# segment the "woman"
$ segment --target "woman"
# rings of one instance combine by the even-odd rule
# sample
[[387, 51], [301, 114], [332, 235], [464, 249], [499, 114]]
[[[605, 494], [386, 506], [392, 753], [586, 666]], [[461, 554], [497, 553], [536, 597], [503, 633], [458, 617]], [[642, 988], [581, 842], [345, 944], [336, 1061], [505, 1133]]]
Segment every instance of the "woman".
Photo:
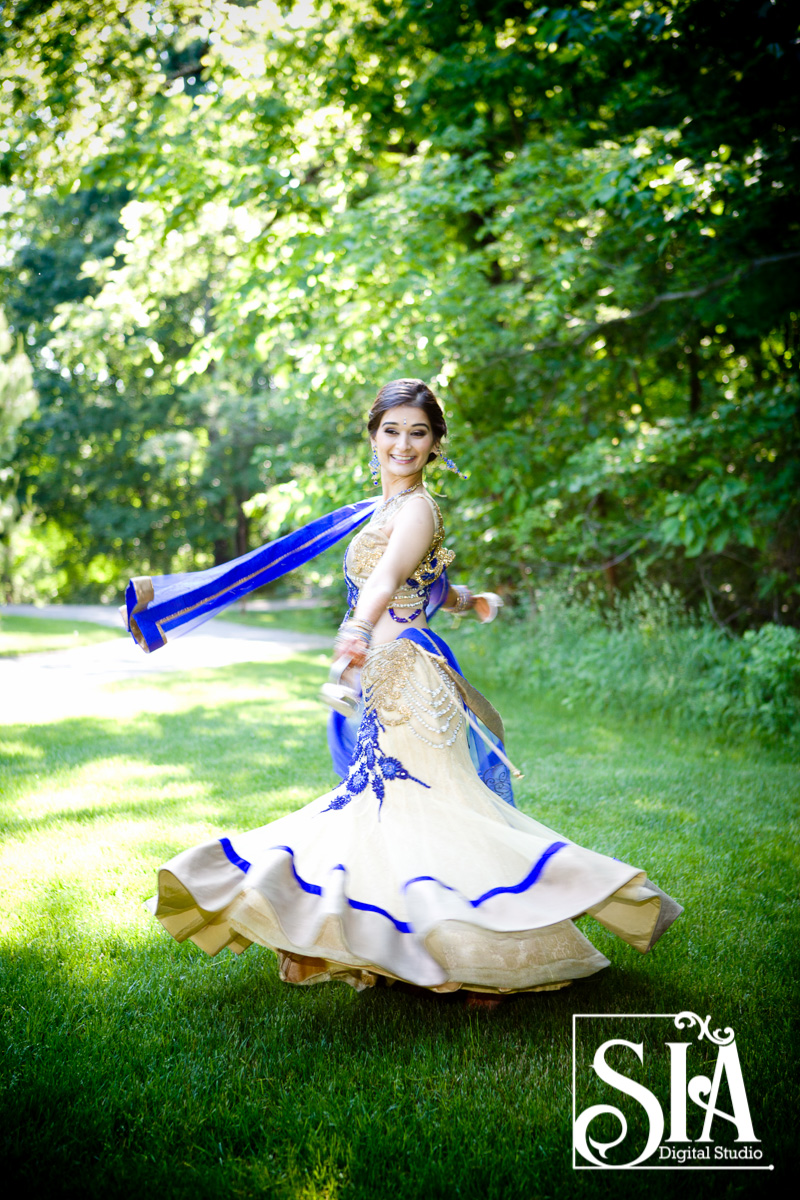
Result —
[[[226, 945], [239, 952], [254, 942], [275, 949], [284, 981], [309, 984], [338, 978], [362, 989], [382, 977], [435, 991], [506, 992], [560, 988], [609, 964], [572, 922], [586, 911], [644, 953], [682, 910], [634, 867], [582, 848], [517, 810], [510, 794], [500, 721], [491, 706], [464, 680], [446, 644], [427, 627], [432, 593], [440, 592], [452, 554], [443, 548], [444, 532], [439, 509], [423, 483], [424, 467], [438, 456], [447, 427], [436, 397], [421, 380], [398, 380], [383, 387], [370, 413], [368, 427], [383, 494], [368, 525], [351, 541], [344, 560], [350, 610], [337, 638], [336, 655], [360, 669], [365, 709], [341, 785], [297, 811], [258, 830], [219, 839], [178, 855], [162, 868], [152, 911], [178, 940], [190, 938], [212, 955]], [[445, 608], [490, 616], [490, 599], [447, 586]]]

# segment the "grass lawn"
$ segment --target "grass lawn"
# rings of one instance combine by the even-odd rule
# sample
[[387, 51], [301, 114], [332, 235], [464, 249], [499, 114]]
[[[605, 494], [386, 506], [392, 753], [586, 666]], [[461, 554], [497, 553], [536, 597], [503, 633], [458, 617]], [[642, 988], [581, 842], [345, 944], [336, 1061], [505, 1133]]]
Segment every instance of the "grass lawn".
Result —
[[224, 620], [266, 630], [273, 629], [283, 629], [306, 634], [315, 634], [334, 637], [344, 615], [344, 609], [339, 605], [327, 607], [290, 609], [269, 611], [248, 611], [243, 613], [235, 609], [227, 610], [223, 615]]
[[37, 651], [54, 651], [106, 641], [114, 638], [127, 636], [124, 630], [88, 622], [8, 615], [0, 615], [0, 657], [14, 656]]
[[[260, 948], [210, 959], [189, 943], [179, 947], [142, 908], [160, 861], [196, 842], [260, 825], [308, 801], [333, 785], [316, 691], [327, 670], [323, 656], [305, 654], [288, 661], [124, 682], [109, 688], [101, 714], [0, 729], [2, 977], [3, 1059], [0, 1141], [5, 1176], [36, 1196], [213, 1198], [270, 1196], [349, 1200], [462, 1197], [478, 1200], [586, 1196], [757, 1196], [780, 1187], [796, 1160], [797, 1058], [792, 1023], [797, 967], [797, 773], [785, 756], [583, 715], [493, 690], [491, 697], [507, 718], [509, 751], [526, 774], [518, 789], [518, 805], [577, 841], [644, 867], [687, 911], [650, 956], [641, 956], [587, 918], [584, 931], [613, 960], [610, 969], [562, 991], [510, 998], [497, 1012], [473, 1012], [458, 1001], [378, 989], [358, 995], [343, 984], [294, 989], [279, 982], [273, 956]], [[571, 1170], [571, 1017], [576, 1013], [675, 1013], [712, 1014], [712, 1028], [732, 1026], [736, 1034], [754, 1128], [774, 1173], [698, 1171], [626, 1174]], [[638, 1075], [654, 1090], [667, 1079], [663, 1046]], [[713, 1055], [698, 1042], [696, 1069], [713, 1073]], [[732, 1141], [718, 1117], [714, 1137]]]

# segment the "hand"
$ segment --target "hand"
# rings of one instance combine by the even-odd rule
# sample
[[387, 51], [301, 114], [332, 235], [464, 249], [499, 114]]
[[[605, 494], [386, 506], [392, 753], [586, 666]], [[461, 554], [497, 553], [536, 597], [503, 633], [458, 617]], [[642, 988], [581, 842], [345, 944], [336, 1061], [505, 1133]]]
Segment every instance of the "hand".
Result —
[[367, 646], [363, 639], [344, 633], [340, 633], [336, 640], [334, 650], [334, 661], [342, 657], [347, 657], [353, 667], [362, 668], [366, 659]]
[[489, 623], [495, 618], [499, 609], [504, 603], [501, 597], [494, 593], [482, 593], [472, 596], [472, 607], [478, 619], [482, 623]]

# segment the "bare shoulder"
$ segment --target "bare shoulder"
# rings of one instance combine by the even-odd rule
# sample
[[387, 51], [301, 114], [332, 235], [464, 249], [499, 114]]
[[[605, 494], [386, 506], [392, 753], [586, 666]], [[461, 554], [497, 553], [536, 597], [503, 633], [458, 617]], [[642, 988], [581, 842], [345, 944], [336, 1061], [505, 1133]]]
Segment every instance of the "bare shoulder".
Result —
[[421, 492], [409, 497], [394, 517], [391, 528], [392, 532], [424, 534], [431, 537], [435, 531], [436, 519], [432, 505], [436, 504], [425, 494]]
[[411, 496], [393, 518], [390, 526], [386, 526], [386, 532], [393, 546], [403, 545], [412, 547], [421, 554], [425, 553], [427, 547], [432, 541], [437, 526], [431, 505], [427, 503], [427, 498], [420, 493], [419, 496]]

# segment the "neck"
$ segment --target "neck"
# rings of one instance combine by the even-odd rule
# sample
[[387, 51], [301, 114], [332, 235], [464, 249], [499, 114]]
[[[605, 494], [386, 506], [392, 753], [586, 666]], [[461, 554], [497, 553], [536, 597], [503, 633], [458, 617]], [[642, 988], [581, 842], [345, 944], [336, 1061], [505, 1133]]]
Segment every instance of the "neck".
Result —
[[392, 477], [382, 480], [383, 487], [382, 488], [384, 503], [400, 494], [411, 490], [422, 485], [422, 472], [413, 477], [398, 478]]

